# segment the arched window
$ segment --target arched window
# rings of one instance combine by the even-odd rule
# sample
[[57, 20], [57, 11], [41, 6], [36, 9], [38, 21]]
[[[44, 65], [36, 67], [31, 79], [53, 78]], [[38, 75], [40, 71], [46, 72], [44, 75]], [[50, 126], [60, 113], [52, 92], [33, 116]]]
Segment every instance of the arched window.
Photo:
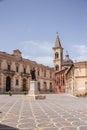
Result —
[[57, 51], [55, 54], [55, 59], [58, 59], [59, 57], [59, 53]]
[[56, 65], [55, 70], [58, 71], [59, 71], [59, 65]]
[[26, 68], [25, 67], [23, 71], [25, 72], [22, 73], [26, 73]]
[[16, 67], [16, 72], [20, 71], [19, 70], [19, 67], [17, 65]]
[[8, 75], [8, 77], [6, 77], [6, 91], [12, 90], [11, 89], [11, 79]]
[[38, 89], [40, 92], [41, 89], [40, 82], [38, 82]]
[[44, 70], [44, 77], [46, 77], [46, 70]]
[[37, 73], [38, 76], [40, 76], [40, 70], [38, 70]]
[[50, 92], [52, 92], [53, 91], [52, 84], [51, 82], [50, 84]]
[[7, 70], [10, 71], [11, 69], [11, 65], [8, 64], [7, 68], [8, 66]]
[[16, 79], [16, 85], [19, 85], [19, 81], [20, 80]]

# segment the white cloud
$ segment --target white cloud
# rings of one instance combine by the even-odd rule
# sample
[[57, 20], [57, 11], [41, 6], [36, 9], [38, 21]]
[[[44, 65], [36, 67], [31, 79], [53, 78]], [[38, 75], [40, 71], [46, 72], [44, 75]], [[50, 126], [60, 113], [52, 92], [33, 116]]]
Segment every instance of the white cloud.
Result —
[[87, 46], [85, 45], [75, 45], [72, 47], [76, 48], [76, 51], [81, 55], [85, 54], [86, 52], [87, 54]]
[[39, 63], [41, 63], [47, 66], [49, 66], [53, 67], [53, 61], [52, 57], [48, 56], [40, 57], [42, 56], [38, 57], [37, 56], [36, 61]]
[[53, 54], [52, 49], [52, 45], [54, 44], [47, 42], [38, 42], [30, 41], [26, 41], [22, 43], [21, 44], [22, 48], [21, 48], [23, 56], [24, 57], [33, 61], [36, 61], [38, 63], [43, 64], [47, 66], [53, 66], [53, 61], [52, 52]]
[[78, 45], [73, 45], [72, 49], [73, 53], [71, 54], [75, 55], [73, 57], [74, 60], [79, 61], [87, 61], [87, 46], [83, 44], [81, 45], [80, 45], [76, 44]]
[[[44, 65], [53, 67], [53, 52], [52, 48], [54, 44], [53, 43], [45, 42], [38, 42], [30, 41], [26, 41], [21, 44], [22, 48], [21, 48], [23, 56], [24, 57], [33, 61], [36, 61], [37, 63], [44, 64]], [[70, 56], [73, 61], [87, 61], [87, 46], [84, 44], [82, 44], [78, 45], [80, 44], [76, 44], [74, 45], [69, 49], [72, 56]]]

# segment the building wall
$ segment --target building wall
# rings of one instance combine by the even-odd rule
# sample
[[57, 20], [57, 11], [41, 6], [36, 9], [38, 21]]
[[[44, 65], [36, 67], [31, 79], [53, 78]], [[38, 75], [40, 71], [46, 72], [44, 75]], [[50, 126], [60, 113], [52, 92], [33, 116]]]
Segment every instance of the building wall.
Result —
[[[14, 50], [16, 51], [12, 53], [14, 54], [9, 54], [5, 52], [0, 52], [0, 92], [2, 93], [6, 92], [9, 88], [10, 86], [10, 89], [14, 92], [21, 92], [25, 90], [29, 90], [31, 77], [30, 74], [30, 70], [34, 67], [35, 67], [36, 73], [36, 79], [38, 80], [40, 88], [41, 91], [48, 90], [50, 91], [50, 84], [52, 84], [52, 91], [54, 87], [54, 72], [53, 68], [50, 68], [50, 67], [39, 64], [34, 61], [31, 61], [27, 59], [25, 59], [22, 57], [20, 52], [18, 51], [20, 50]], [[7, 87], [8, 85], [8, 89]]]
[[76, 95], [79, 89], [83, 88], [87, 88], [87, 64], [86, 66], [87, 62], [76, 62], [78, 63], [74, 63], [74, 65], [67, 74], [66, 78], [67, 76], [66, 81], [66, 93], [74, 95]]
[[64, 93], [65, 91], [65, 79], [66, 81], [65, 75], [65, 71], [67, 70], [63, 69], [65, 70], [62, 70], [58, 72], [55, 73], [55, 92], [58, 93]]

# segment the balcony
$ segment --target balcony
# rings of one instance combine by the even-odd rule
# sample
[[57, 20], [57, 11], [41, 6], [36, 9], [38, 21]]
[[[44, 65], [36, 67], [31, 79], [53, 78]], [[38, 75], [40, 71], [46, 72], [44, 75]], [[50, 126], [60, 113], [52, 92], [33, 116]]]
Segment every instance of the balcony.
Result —
[[31, 77], [31, 74], [30, 73], [26, 73], [22, 72], [21, 75], [21, 76], [26, 77]]
[[13, 76], [15, 73], [15, 71], [11, 70], [5, 69], [1, 71], [5, 74], [8, 74]]

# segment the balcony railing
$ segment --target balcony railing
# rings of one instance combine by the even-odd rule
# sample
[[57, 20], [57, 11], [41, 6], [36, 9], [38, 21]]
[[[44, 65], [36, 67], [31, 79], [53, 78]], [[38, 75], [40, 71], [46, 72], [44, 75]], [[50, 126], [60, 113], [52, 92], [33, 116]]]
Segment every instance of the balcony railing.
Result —
[[22, 72], [21, 75], [21, 76], [25, 76], [28, 77], [26, 76], [31, 77], [31, 74], [30, 73], [26, 73]]
[[15, 71], [6, 69], [5, 68], [2, 72], [5, 74], [9, 74], [14, 75], [15, 73]]

